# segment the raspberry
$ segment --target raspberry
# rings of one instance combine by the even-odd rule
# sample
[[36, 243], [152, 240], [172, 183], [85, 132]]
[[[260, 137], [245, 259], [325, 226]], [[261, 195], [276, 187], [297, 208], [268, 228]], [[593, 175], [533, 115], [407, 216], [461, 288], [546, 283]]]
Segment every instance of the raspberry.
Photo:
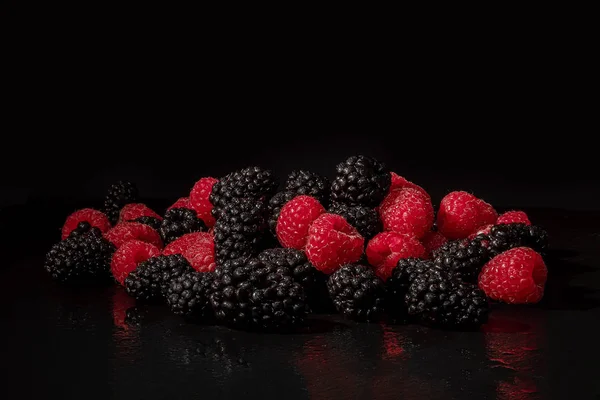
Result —
[[376, 274], [380, 278], [385, 281], [391, 276], [393, 270], [400, 259], [412, 257], [417, 258], [423, 258], [426, 254], [425, 248], [418, 239], [413, 236], [391, 232], [382, 232], [375, 236], [368, 244], [366, 248], [366, 254], [369, 264], [373, 266]]
[[91, 226], [99, 228], [102, 233], [106, 232], [112, 227], [108, 218], [104, 213], [97, 210], [89, 208], [85, 208], [74, 212], [68, 216], [62, 228], [61, 236], [62, 240], [66, 239], [73, 230], [76, 229], [80, 222], [88, 222]]
[[130, 240], [122, 245], [113, 255], [111, 263], [111, 271], [116, 281], [123, 285], [125, 280], [129, 273], [136, 269], [138, 264], [152, 257], [160, 255], [160, 251], [155, 245], [138, 240]]
[[194, 232], [182, 236], [167, 245], [163, 251], [163, 255], [181, 254], [190, 264], [196, 271], [203, 272], [210, 272], [214, 270], [216, 265], [214, 255], [214, 242], [211, 234], [203, 232]]
[[490, 233], [491, 229], [494, 225], [492, 224], [488, 224], [477, 228], [473, 233], [468, 236], [468, 239], [471, 240], [478, 236], [479, 235], [487, 235]]
[[316, 220], [318, 216], [326, 212], [318, 200], [311, 196], [301, 195], [287, 202], [282, 208], [277, 220], [276, 231], [277, 237], [282, 246], [288, 248], [303, 249], [306, 243], [311, 223]]
[[305, 249], [308, 259], [317, 269], [326, 274], [331, 274], [345, 264], [357, 262], [362, 256], [364, 245], [364, 239], [355, 228], [350, 225], [343, 217], [335, 214], [323, 213], [311, 225], [308, 234], [308, 238]]
[[121, 210], [119, 217], [119, 222], [124, 221], [131, 221], [143, 216], [153, 217], [162, 220], [162, 217], [152, 210], [149, 207], [142, 203], [131, 203], [124, 206]]
[[540, 301], [543, 296], [547, 275], [547, 269], [541, 255], [530, 248], [524, 247], [519, 247], [508, 250], [491, 259], [483, 268], [479, 276], [479, 287], [492, 299], [514, 304], [536, 303]]
[[431, 230], [434, 219], [434, 212], [431, 200], [418, 190], [409, 188], [405, 188], [389, 194], [381, 205], [379, 212], [385, 231], [392, 231], [397, 233], [413, 235], [418, 238], [422, 237]]
[[201, 218], [209, 228], [215, 225], [215, 219], [211, 213], [213, 206], [209, 199], [213, 187], [216, 182], [218, 182], [218, 179], [210, 177], [205, 177], [197, 181], [191, 190], [189, 198], [191, 206], [196, 212], [199, 218]]
[[426, 233], [421, 241], [426, 250], [426, 255], [431, 255], [431, 253], [439, 248], [443, 245], [448, 242], [448, 239], [438, 232], [432, 231]]
[[532, 225], [526, 213], [522, 211], [509, 211], [504, 213], [499, 216], [496, 222], [496, 225], [501, 224], [522, 223], [528, 225]]
[[113, 244], [116, 248], [120, 248], [125, 242], [132, 240], [139, 240], [148, 243], [150, 243], [159, 248], [163, 247], [162, 240], [158, 232], [148, 225], [136, 222], [121, 222], [107, 232], [104, 237]]
[[430, 198], [429, 194], [420, 186], [393, 172], [391, 172], [391, 180], [390, 193], [394, 191], [405, 188], [410, 188], [415, 189], [420, 191], [428, 197]]
[[443, 235], [449, 239], [461, 239], [467, 237], [478, 228], [487, 224], [493, 224], [498, 216], [492, 206], [469, 193], [462, 191], [456, 191], [450, 193], [443, 198], [441, 202], [437, 217], [437, 223], [438, 229]]
[[191, 205], [191, 203], [189, 197], [182, 197], [177, 200], [177, 201], [167, 208], [167, 211], [173, 209], [180, 208], [193, 209]]

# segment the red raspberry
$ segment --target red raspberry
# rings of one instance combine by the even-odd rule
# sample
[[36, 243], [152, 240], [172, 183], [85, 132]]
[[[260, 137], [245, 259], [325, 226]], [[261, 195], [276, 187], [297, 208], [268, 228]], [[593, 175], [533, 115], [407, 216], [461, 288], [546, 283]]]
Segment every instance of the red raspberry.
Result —
[[391, 232], [383, 232], [378, 234], [370, 240], [366, 248], [366, 254], [369, 264], [373, 266], [376, 274], [384, 281], [390, 277], [393, 269], [397, 266], [398, 262], [401, 258], [406, 258], [410, 257], [421, 258], [425, 257], [426, 253], [425, 248], [420, 241], [413, 236]]
[[438, 232], [430, 231], [420, 240], [424, 246], [426, 250], [427, 255], [431, 255], [431, 253], [439, 248], [449, 240]]
[[150, 243], [159, 248], [163, 247], [162, 240], [158, 232], [148, 225], [135, 222], [121, 222], [107, 232], [104, 236], [105, 238], [115, 245], [115, 247], [119, 248], [126, 242], [133, 240], [139, 240], [148, 243]]
[[67, 238], [71, 232], [75, 229], [80, 222], [87, 222], [94, 227], [99, 228], [102, 233], [106, 232], [112, 227], [108, 218], [104, 213], [97, 210], [89, 208], [85, 208], [74, 212], [68, 216], [62, 228], [61, 237], [63, 240]]
[[163, 251], [163, 255], [181, 254], [190, 264], [196, 270], [200, 272], [210, 272], [214, 270], [216, 266], [214, 258], [214, 242], [211, 234], [203, 232], [194, 232], [182, 236], [167, 245]]
[[144, 216], [153, 217], [162, 220], [162, 217], [147, 206], [142, 203], [128, 203], [121, 209], [119, 217], [119, 222], [126, 221], [132, 221], [140, 217]]
[[406, 188], [410, 188], [415, 189], [420, 191], [428, 197], [430, 198], [429, 194], [420, 186], [393, 172], [391, 172], [391, 178], [390, 193], [399, 189]]
[[287, 202], [282, 208], [277, 221], [276, 230], [277, 238], [283, 247], [302, 250], [306, 244], [310, 226], [325, 210], [318, 200], [313, 197], [305, 195], [300, 195]]
[[136, 269], [138, 264], [145, 261], [150, 258], [160, 255], [160, 251], [159, 248], [149, 243], [138, 240], [130, 240], [117, 249], [112, 258], [111, 265], [111, 271], [116, 281], [123, 285], [125, 280], [129, 273]]
[[180, 197], [175, 203], [170, 206], [169, 206], [167, 210], [178, 208], [183, 208], [192, 209], [191, 203], [189, 198], [187, 197]]
[[441, 202], [437, 217], [438, 230], [446, 237], [452, 240], [466, 238], [470, 234], [483, 225], [494, 223], [497, 215], [492, 206], [469, 193], [462, 191], [456, 191], [450, 193], [443, 198]]
[[468, 239], [472, 239], [481, 234], [486, 235], [490, 233], [491, 229], [494, 225], [492, 224], [487, 224], [476, 229], [472, 234], [468, 236]]
[[522, 211], [508, 211], [499, 216], [495, 224], [501, 224], [522, 223], [528, 225], [532, 225], [526, 213]]
[[379, 210], [380, 216], [383, 223], [384, 230], [404, 234], [412, 235], [418, 238], [422, 237], [431, 230], [434, 219], [434, 210], [430, 199], [421, 192], [415, 189], [409, 188], [405, 188], [389, 194], [382, 204]]
[[343, 265], [349, 263], [357, 262], [362, 256], [364, 245], [364, 239], [355, 228], [350, 225], [344, 218], [336, 214], [324, 213], [319, 216], [310, 226], [308, 238], [305, 251], [310, 262], [319, 270], [327, 274], [333, 273]]
[[479, 276], [479, 287], [492, 299], [514, 304], [536, 303], [540, 301], [543, 296], [547, 275], [547, 269], [541, 255], [530, 248], [524, 247], [519, 247], [511, 249], [496, 256], [484, 266]]
[[190, 192], [190, 202], [192, 207], [196, 212], [199, 218], [201, 218], [210, 229], [215, 224], [215, 220], [211, 213], [213, 206], [209, 199], [213, 186], [219, 180], [211, 177], [205, 177], [197, 181]]

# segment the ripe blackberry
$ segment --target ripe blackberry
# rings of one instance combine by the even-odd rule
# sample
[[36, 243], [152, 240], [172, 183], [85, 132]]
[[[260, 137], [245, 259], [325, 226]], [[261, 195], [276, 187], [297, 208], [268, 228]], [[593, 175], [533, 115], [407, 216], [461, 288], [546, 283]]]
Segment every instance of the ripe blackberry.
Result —
[[264, 203], [255, 199], [244, 198], [244, 199], [235, 198], [223, 208], [221, 217], [216, 222], [214, 228], [215, 260], [218, 265], [228, 260], [244, 257], [248, 257], [257, 253], [261, 237], [265, 228], [264, 209], [265, 211]]
[[193, 232], [202, 232], [207, 230], [205, 223], [199, 218], [194, 210], [183, 208], [173, 208], [166, 212], [159, 228], [159, 232], [165, 244], [169, 243], [185, 234]]
[[158, 232], [159, 232], [161, 225], [162, 221], [159, 219], [155, 217], [147, 216], [141, 216], [131, 221], [142, 223], [151, 227]]
[[529, 247], [543, 255], [547, 250], [548, 244], [548, 236], [546, 231], [542, 228], [537, 226], [519, 223], [497, 225], [493, 226], [488, 236], [491, 250], [494, 255], [498, 254], [515, 247]]
[[382, 223], [378, 214], [374, 208], [358, 206], [349, 206], [342, 203], [333, 203], [329, 208], [328, 212], [340, 215], [348, 221], [353, 226], [358, 230], [361, 235], [367, 239], [370, 239], [378, 233], [382, 231]]
[[212, 272], [205, 273], [194, 271], [187, 271], [170, 281], [166, 296], [167, 303], [172, 311], [178, 315], [204, 317], [208, 317], [212, 311], [210, 307], [209, 300], [211, 287], [214, 277]]
[[397, 265], [392, 271], [392, 275], [386, 282], [386, 309], [391, 316], [403, 318], [407, 316], [408, 312], [405, 301], [405, 297], [411, 284], [415, 278], [427, 272], [432, 269], [441, 269], [431, 261], [417, 258], [405, 258], [399, 260]]
[[68, 237], [71, 237], [80, 236], [88, 232], [89, 232], [92, 227], [90, 223], [86, 221], [81, 221], [77, 226], [77, 227], [70, 232]]
[[351, 319], [362, 321], [376, 321], [382, 314], [385, 301], [385, 289], [383, 281], [375, 275], [374, 271], [370, 267], [358, 264], [347, 264], [336, 271], [330, 276], [327, 285], [329, 293], [338, 312]]
[[351, 205], [360, 205], [368, 207], [375, 207], [379, 205], [387, 193], [391, 183], [391, 175], [385, 166], [374, 158], [359, 155], [351, 157], [336, 166], [337, 174], [331, 186], [331, 200], [335, 202], [339, 202]]
[[474, 329], [486, 322], [489, 310], [488, 300], [483, 292], [475, 285], [453, 278], [451, 274], [439, 269], [434, 268], [422, 274], [417, 275], [413, 280], [405, 297], [409, 315], [413, 316], [421, 323], [435, 327], [455, 329]]
[[291, 191], [284, 191], [276, 193], [269, 201], [267, 208], [268, 222], [269, 228], [274, 235], [276, 234], [276, 229], [277, 223], [282, 207], [289, 201], [296, 197], [295, 193]]
[[136, 269], [129, 274], [125, 280], [125, 288], [127, 293], [138, 300], [145, 301], [156, 300], [166, 296], [170, 281], [187, 272], [194, 271], [182, 255], [176, 254], [177, 255], [159, 256], [153, 257], [139, 264]]
[[216, 219], [220, 218], [224, 208], [235, 198], [247, 198], [260, 199], [266, 201], [276, 191], [278, 184], [273, 176], [272, 171], [263, 169], [259, 167], [248, 167], [229, 174], [214, 184], [209, 199], [213, 206], [212, 214]]
[[308, 195], [317, 198], [322, 205], [327, 206], [329, 198], [330, 183], [328, 179], [310, 171], [302, 170], [293, 170], [288, 176], [285, 186], [285, 190], [295, 193], [297, 195]]
[[102, 234], [98, 228], [93, 228], [84, 233], [71, 236], [55, 244], [46, 255], [45, 259], [44, 268], [55, 280], [66, 283], [87, 282], [108, 279], [110, 276], [110, 265], [112, 256], [115, 251], [115, 246], [102, 237]]
[[110, 186], [104, 201], [104, 212], [108, 217], [112, 225], [117, 223], [120, 211], [123, 206], [129, 203], [136, 203], [138, 199], [138, 190], [134, 183], [126, 181], [120, 181]]
[[210, 302], [216, 317], [220, 322], [233, 327], [246, 329], [277, 330], [286, 330], [297, 326], [303, 322], [308, 310], [305, 301], [305, 295], [301, 285], [295, 282], [287, 268], [266, 264], [256, 258], [231, 260], [216, 269], [214, 273], [215, 277], [212, 284]]
[[466, 239], [462, 240], [455, 240], [446, 243], [432, 253], [435, 264], [450, 271], [457, 277], [466, 282], [472, 283], [476, 283], [479, 274], [485, 263], [491, 259], [491, 253], [487, 242], [481, 235], [471, 240]]

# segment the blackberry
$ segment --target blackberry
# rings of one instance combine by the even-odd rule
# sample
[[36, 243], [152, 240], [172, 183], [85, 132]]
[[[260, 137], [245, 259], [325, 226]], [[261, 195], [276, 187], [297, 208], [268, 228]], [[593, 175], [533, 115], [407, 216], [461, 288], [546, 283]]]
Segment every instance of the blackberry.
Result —
[[193, 271], [193, 269], [183, 256], [179, 254], [162, 256], [153, 257], [139, 264], [136, 269], [129, 274], [125, 280], [125, 288], [128, 294], [138, 300], [145, 301], [156, 300], [166, 296], [169, 286], [171, 280], [187, 272]]
[[388, 192], [391, 182], [391, 174], [383, 164], [373, 158], [360, 155], [351, 157], [336, 166], [337, 173], [335, 178], [331, 185], [331, 201], [343, 203], [350, 205], [359, 205], [369, 207], [374, 207], [378, 206]]
[[166, 212], [159, 228], [159, 232], [165, 244], [169, 243], [185, 234], [193, 232], [202, 232], [207, 230], [205, 223], [198, 217], [196, 212], [193, 210], [185, 208], [173, 208]]
[[330, 183], [328, 179], [310, 171], [302, 170], [293, 170], [288, 176], [285, 186], [285, 191], [293, 192], [297, 195], [308, 195], [317, 198], [322, 205], [327, 206], [329, 198]]
[[329, 293], [338, 312], [348, 318], [360, 321], [376, 321], [382, 314], [385, 301], [385, 290], [383, 281], [375, 275], [374, 271], [368, 266], [357, 264], [347, 264], [339, 269], [330, 276], [327, 285]]
[[142, 223], [151, 227], [157, 231], [157, 233], [160, 229], [161, 225], [161, 220], [155, 217], [147, 216], [142, 216], [133, 220], [133, 222], [137, 222]]
[[456, 276], [465, 282], [476, 283], [480, 272], [485, 263], [491, 259], [491, 254], [488, 243], [480, 235], [472, 240], [467, 239], [450, 241], [446, 243], [434, 251], [432, 259], [434, 260], [435, 264], [450, 271]]
[[333, 203], [330, 207], [328, 211], [330, 213], [338, 214], [347, 220], [347, 222], [356, 228], [363, 237], [369, 239], [383, 230], [382, 223], [377, 212], [374, 208], [358, 206], [349, 206], [342, 203]]
[[475, 285], [455, 279], [451, 274], [439, 269], [433, 268], [426, 272], [415, 276], [409, 288], [405, 298], [409, 315], [413, 316], [421, 323], [435, 327], [455, 329], [474, 329], [486, 322], [489, 311], [489, 305], [485, 294]]
[[437, 266], [432, 261], [415, 258], [405, 258], [399, 260], [397, 266], [392, 271], [392, 275], [386, 282], [386, 309], [390, 315], [397, 317], [406, 317], [408, 313], [405, 301], [405, 297], [412, 282], [415, 278], [427, 272], [431, 269], [441, 269]]
[[120, 211], [125, 204], [138, 202], [138, 190], [134, 183], [126, 181], [120, 181], [110, 186], [104, 201], [104, 212], [108, 217], [112, 225], [117, 223]]
[[272, 171], [263, 169], [259, 167], [248, 167], [229, 174], [214, 184], [209, 199], [213, 206], [212, 213], [213, 217], [219, 219], [224, 208], [235, 198], [252, 198], [267, 201], [276, 190], [278, 185], [273, 176]]
[[305, 295], [301, 285], [295, 282], [287, 268], [264, 263], [257, 258], [230, 260], [215, 270], [215, 278], [212, 283], [210, 301], [216, 317], [220, 322], [233, 327], [254, 330], [287, 330], [298, 326], [303, 322], [308, 311], [305, 301]]
[[92, 227], [92, 226], [88, 221], [83, 221], [78, 223], [77, 227], [74, 229], [69, 233], [69, 237], [71, 237], [80, 236], [88, 232]]
[[44, 268], [55, 280], [66, 283], [91, 282], [89, 281], [108, 280], [110, 276], [110, 265], [112, 256], [116, 249], [110, 242], [103, 238], [102, 234], [98, 228], [93, 228], [84, 233], [79, 233], [70, 236], [66, 239], [54, 244], [50, 250], [46, 255], [45, 259]]
[[547, 251], [548, 245], [548, 236], [546, 231], [541, 227], [519, 223], [514, 223], [510, 224], [502, 224], [493, 226], [487, 237], [489, 240], [489, 245], [494, 256], [512, 248], [517, 247], [529, 247], [538, 252], [543, 254]]
[[228, 260], [255, 255], [257, 252], [261, 237], [265, 228], [264, 209], [265, 211], [264, 203], [258, 200], [252, 199], [241, 199], [235, 198], [223, 208], [222, 216], [216, 222], [214, 228], [215, 260], [218, 265]]
[[211, 311], [209, 301], [211, 287], [214, 277], [212, 272], [204, 273], [188, 270], [170, 281], [166, 296], [167, 303], [174, 314], [188, 316], [208, 317]]
[[284, 191], [276, 193], [269, 201], [267, 208], [269, 230], [276, 236], [276, 231], [277, 221], [280, 214], [282, 208], [286, 203], [292, 199], [297, 196], [295, 192], [289, 191]]

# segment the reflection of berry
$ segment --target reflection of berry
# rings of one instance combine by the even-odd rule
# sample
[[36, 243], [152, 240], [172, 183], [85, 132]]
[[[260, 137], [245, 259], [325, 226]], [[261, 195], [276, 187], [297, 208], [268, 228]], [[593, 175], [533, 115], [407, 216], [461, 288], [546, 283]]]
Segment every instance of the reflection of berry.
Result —
[[211, 227], [214, 226], [215, 220], [211, 212], [213, 208], [209, 198], [214, 185], [218, 180], [211, 177], [205, 177], [197, 181], [191, 191], [189, 198], [191, 206], [196, 212], [198, 216], [203, 220], [207, 227]]
[[310, 226], [325, 210], [318, 200], [310, 196], [302, 195], [294, 198], [286, 203], [282, 208], [279, 215], [276, 228], [277, 238], [283, 247], [292, 248], [302, 250], [306, 244]]
[[104, 213], [90, 208], [86, 208], [74, 212], [68, 216], [62, 228], [62, 239], [66, 239], [68, 237], [72, 230], [76, 229], [80, 222], [88, 222], [91, 226], [96, 227], [103, 233], [107, 232], [111, 226], [109, 219]]
[[503, 224], [522, 223], [528, 225], [532, 225], [526, 213], [522, 211], [509, 211], [500, 215], [497, 220], [495, 224]]
[[112, 274], [116, 281], [123, 285], [126, 277], [136, 268], [138, 264], [152, 257], [158, 256], [160, 253], [160, 249], [152, 244], [137, 240], [132, 240], [123, 244], [113, 255], [110, 267]]
[[130, 296], [121, 288], [117, 287], [112, 297], [112, 309], [113, 321], [114, 325], [125, 330], [129, 330], [129, 325], [127, 322], [127, 310], [135, 306], [136, 302], [135, 299]]
[[158, 232], [153, 229], [148, 225], [136, 222], [120, 222], [103, 236], [118, 248], [128, 241], [133, 240], [140, 240], [144, 242], [151, 243], [159, 248], [163, 248], [163, 242]]
[[388, 191], [391, 183], [391, 176], [385, 166], [374, 158], [359, 155], [351, 157], [336, 166], [336, 176], [331, 185], [331, 200], [335, 202], [345, 203], [349, 205], [360, 205], [370, 207], [377, 207]]
[[372, 265], [378, 277], [385, 281], [391, 276], [393, 270], [400, 259], [412, 257], [421, 258], [426, 255], [425, 249], [421, 242], [413, 236], [405, 235], [392, 232], [382, 232], [374, 237], [368, 244], [366, 248], [366, 255], [370, 265]]

